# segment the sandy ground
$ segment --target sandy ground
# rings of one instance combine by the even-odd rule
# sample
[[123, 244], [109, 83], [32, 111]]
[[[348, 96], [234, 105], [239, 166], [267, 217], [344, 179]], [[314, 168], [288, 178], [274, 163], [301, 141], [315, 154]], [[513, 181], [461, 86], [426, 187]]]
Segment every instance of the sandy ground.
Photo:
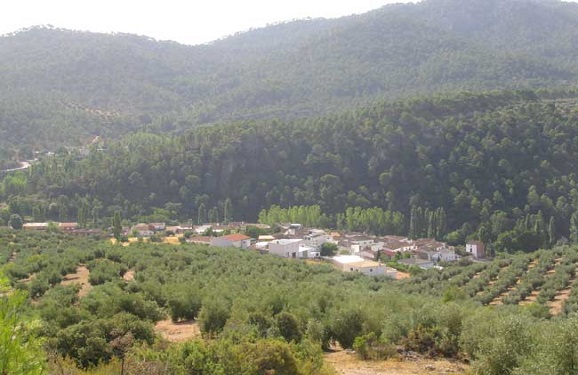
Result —
[[155, 331], [163, 336], [167, 340], [171, 342], [183, 342], [201, 336], [200, 328], [196, 322], [192, 321], [188, 321], [184, 322], [174, 323], [170, 320], [159, 321], [155, 326]]
[[576, 281], [576, 277], [573, 277], [566, 288], [558, 292], [553, 301], [549, 302], [548, 306], [549, 306], [551, 315], [559, 315], [562, 311], [563, 306], [565, 301], [569, 298], [573, 286]]
[[360, 361], [355, 354], [351, 354], [341, 350], [328, 353], [325, 356], [326, 363], [332, 366], [338, 375], [402, 375], [441, 374], [465, 374], [467, 369], [467, 365], [451, 362], [444, 360], [437, 361], [433, 360], [420, 359], [412, 361], [404, 361], [395, 359], [386, 361]]
[[411, 277], [412, 276], [408, 273], [406, 273], [398, 271], [396, 277], [397, 280], [406, 279]]
[[80, 265], [77, 269], [76, 273], [66, 275], [63, 279], [61, 283], [63, 285], [67, 285], [80, 284], [81, 288], [79, 292], [79, 297], [81, 298], [85, 296], [89, 293], [93, 286], [88, 282], [89, 270], [84, 265]]
[[135, 270], [129, 270], [123, 275], [123, 279], [126, 281], [134, 281]]

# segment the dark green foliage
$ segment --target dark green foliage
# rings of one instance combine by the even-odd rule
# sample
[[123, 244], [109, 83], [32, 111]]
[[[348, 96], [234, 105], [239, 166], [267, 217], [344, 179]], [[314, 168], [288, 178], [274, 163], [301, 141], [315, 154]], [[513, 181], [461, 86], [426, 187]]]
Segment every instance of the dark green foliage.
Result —
[[[78, 143], [96, 134], [110, 138], [144, 127], [160, 132], [176, 131], [216, 121], [252, 118], [298, 118], [357, 106], [382, 97], [394, 98], [413, 94], [465, 89], [540, 87], [576, 82], [576, 49], [573, 43], [578, 17], [576, 4], [553, 1], [464, 1], [452, 0], [390, 6], [363, 15], [333, 20], [302, 20], [243, 33], [208, 45], [191, 47], [129, 35], [105, 35], [44, 28], [34, 28], [0, 39], [0, 80], [5, 83], [0, 91], [2, 120], [0, 157], [18, 147], [22, 156], [32, 153], [33, 147], [19, 148], [22, 144], [48, 147]], [[327, 200], [336, 198], [332, 186], [326, 186], [321, 190]], [[132, 176], [135, 184], [142, 179], [142, 171]], [[186, 196], [190, 187], [174, 191]], [[363, 195], [352, 195], [352, 199], [364, 199]], [[336, 176], [330, 170], [323, 175]], [[232, 200], [235, 213], [239, 210]]]
[[118, 280], [127, 271], [127, 267], [121, 264], [107, 260], [96, 260], [89, 263], [88, 267], [90, 271], [89, 282], [93, 285], [97, 285], [102, 284], [108, 281]]
[[230, 315], [230, 310], [225, 301], [211, 300], [203, 303], [203, 305], [199, 313], [199, 322], [202, 333], [217, 334], [222, 331]]
[[170, 315], [173, 322], [177, 322], [181, 320], [191, 320], [196, 318], [201, 307], [201, 299], [191, 286], [181, 287], [177, 285], [171, 285], [170, 289], [168, 288], [170, 296], [167, 301], [167, 305], [170, 310]]
[[320, 255], [322, 256], [326, 256], [330, 257], [335, 255], [337, 253], [338, 247], [335, 243], [322, 243], [321, 248]]
[[114, 238], [118, 241], [122, 240], [121, 239], [122, 224], [121, 221], [121, 215], [119, 211], [118, 211], [114, 213], [114, 214], [112, 222], [112, 229]]
[[282, 337], [288, 342], [301, 342], [302, 334], [297, 320], [291, 313], [283, 312], [275, 317], [277, 327]]
[[12, 228], [17, 230], [21, 230], [23, 227], [23, 221], [19, 214], [13, 214], [10, 216], [10, 220], [9, 223]]
[[[294, 223], [379, 234], [398, 234], [422, 237], [446, 238], [452, 244], [462, 244], [469, 239], [481, 239], [488, 244], [488, 252], [528, 251], [549, 246], [565, 238], [574, 239], [573, 214], [578, 208], [573, 191], [577, 186], [571, 166], [578, 163], [572, 141], [577, 135], [576, 117], [572, 109], [576, 94], [518, 91], [436, 97], [385, 104], [330, 118], [294, 122], [262, 121], [202, 128], [180, 136], [166, 137], [141, 133], [108, 145], [107, 149], [78, 162], [70, 155], [56, 156], [37, 164], [31, 174], [24, 178], [25, 189], [37, 195], [7, 195], [10, 214], [47, 216], [64, 214], [75, 217], [79, 209], [96, 213], [93, 225], [109, 225], [103, 219], [121, 211], [126, 219], [208, 220], [209, 210], [214, 218], [221, 218], [234, 206], [234, 219], [267, 223]], [[131, 178], [127, 171], [138, 173], [141, 178]], [[59, 186], [60, 196], [53, 193], [54, 186]]]
[[363, 335], [363, 327], [365, 318], [363, 313], [357, 309], [350, 309], [352, 310], [339, 311], [332, 321], [331, 328], [332, 336], [340, 343], [343, 348], [352, 348], [356, 337]]

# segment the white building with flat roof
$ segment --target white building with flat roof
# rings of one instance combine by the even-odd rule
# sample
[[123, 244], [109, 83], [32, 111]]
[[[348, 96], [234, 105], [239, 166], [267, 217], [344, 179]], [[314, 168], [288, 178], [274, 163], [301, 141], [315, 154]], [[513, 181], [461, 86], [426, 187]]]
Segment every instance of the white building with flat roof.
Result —
[[272, 254], [287, 258], [298, 258], [300, 245], [303, 241], [303, 239], [280, 239], [269, 242], [268, 249], [270, 254]]
[[394, 268], [387, 267], [378, 262], [367, 260], [356, 255], [340, 255], [332, 258], [334, 265], [344, 272], [359, 272], [368, 275], [383, 275], [395, 279], [397, 276], [397, 272]]

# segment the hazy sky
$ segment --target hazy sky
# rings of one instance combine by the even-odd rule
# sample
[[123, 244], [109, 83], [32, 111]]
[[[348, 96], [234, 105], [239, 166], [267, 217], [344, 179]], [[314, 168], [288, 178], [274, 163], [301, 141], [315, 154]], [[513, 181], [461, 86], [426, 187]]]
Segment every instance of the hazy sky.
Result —
[[390, 3], [413, 2], [409, 0], [289, 0], [283, 1], [267, 0], [98, 0], [5, 0], [0, 15], [0, 35], [35, 25], [51, 25], [62, 28], [100, 32], [122, 32], [149, 36], [159, 40], [172, 40], [187, 44], [198, 44], [207, 42], [251, 28], [261, 27], [271, 23], [299, 18], [314, 17], [322, 17], [331, 18], [369, 11]]

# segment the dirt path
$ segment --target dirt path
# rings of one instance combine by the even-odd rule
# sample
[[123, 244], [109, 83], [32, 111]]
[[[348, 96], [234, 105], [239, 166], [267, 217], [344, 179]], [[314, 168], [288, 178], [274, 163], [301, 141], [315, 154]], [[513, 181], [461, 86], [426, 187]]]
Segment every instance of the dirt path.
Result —
[[466, 374], [467, 366], [462, 364], [454, 363], [444, 360], [437, 361], [433, 360], [419, 359], [412, 361], [405, 361], [394, 359], [386, 361], [361, 361], [353, 354], [349, 354], [344, 350], [327, 353], [324, 358], [326, 363], [330, 365], [336, 370], [336, 374], [343, 375], [397, 375], [448, 374]]
[[63, 285], [67, 285], [80, 284], [81, 287], [78, 294], [80, 298], [84, 297], [89, 293], [93, 286], [88, 282], [89, 272], [88, 268], [84, 265], [81, 265], [77, 268], [76, 273], [66, 275], [61, 283]]
[[184, 322], [174, 323], [170, 320], [159, 321], [155, 326], [155, 331], [163, 336], [167, 340], [171, 342], [183, 342], [201, 336], [200, 328], [196, 322], [192, 321], [188, 321]]

